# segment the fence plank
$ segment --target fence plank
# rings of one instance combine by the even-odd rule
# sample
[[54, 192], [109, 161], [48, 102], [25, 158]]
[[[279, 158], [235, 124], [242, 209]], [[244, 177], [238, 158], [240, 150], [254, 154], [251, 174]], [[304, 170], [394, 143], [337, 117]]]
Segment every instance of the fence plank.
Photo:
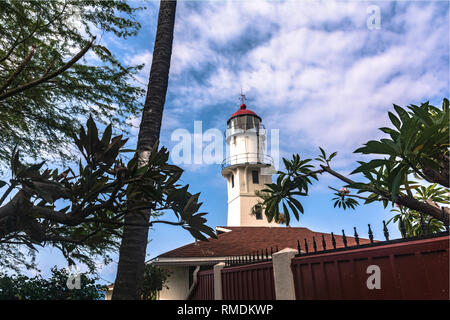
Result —
[[[431, 238], [358, 249], [307, 256], [301, 256], [291, 260], [297, 299], [449, 299], [449, 235], [435, 238]], [[372, 275], [366, 273], [368, 265], [376, 265], [380, 267], [381, 273], [381, 289], [368, 290], [366, 280]]]

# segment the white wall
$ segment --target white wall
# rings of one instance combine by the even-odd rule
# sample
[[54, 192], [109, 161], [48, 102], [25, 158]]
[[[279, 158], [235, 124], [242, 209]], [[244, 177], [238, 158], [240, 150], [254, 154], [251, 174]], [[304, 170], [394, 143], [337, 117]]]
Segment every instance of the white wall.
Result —
[[171, 274], [166, 284], [170, 289], [164, 288], [159, 292], [159, 300], [184, 300], [189, 292], [189, 267], [178, 267], [174, 266], [167, 268]]
[[[261, 175], [261, 168], [257, 165], [247, 165], [228, 170], [234, 175], [234, 188], [231, 187], [231, 175], [229, 174], [226, 176], [228, 188], [228, 207], [227, 226], [280, 226], [274, 222], [268, 223], [264, 214], [262, 220], [257, 220], [255, 216], [251, 215], [252, 207], [261, 200], [255, 195], [255, 191], [265, 188], [265, 184], [271, 183], [272, 179], [270, 175]], [[257, 184], [253, 183], [252, 172], [255, 170], [259, 172], [259, 183]]]

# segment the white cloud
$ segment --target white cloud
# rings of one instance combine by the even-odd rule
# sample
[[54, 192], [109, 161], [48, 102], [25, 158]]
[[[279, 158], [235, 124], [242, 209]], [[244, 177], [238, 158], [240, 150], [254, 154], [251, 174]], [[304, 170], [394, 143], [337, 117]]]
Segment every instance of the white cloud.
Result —
[[[175, 44], [175, 74], [181, 78], [193, 70], [201, 71], [206, 65], [213, 65], [213, 73], [206, 73], [203, 81], [174, 82], [176, 97], [174, 106], [190, 105], [195, 110], [234, 100], [242, 84], [251, 101], [248, 105], [262, 116], [269, 128], [281, 128], [281, 135], [292, 137], [282, 148], [297, 153], [305, 146], [324, 146], [341, 152], [346, 162], [355, 157], [350, 152], [364, 142], [379, 135], [377, 128], [387, 124], [387, 110], [395, 103], [401, 105], [420, 102], [441, 95], [448, 94], [448, 62], [442, 62], [448, 52], [448, 22], [445, 15], [435, 16], [443, 8], [442, 4], [407, 3], [399, 5], [394, 13], [389, 3], [381, 3], [382, 29], [369, 31], [366, 26], [368, 4], [363, 2], [257, 2], [252, 1], [204, 3], [194, 9], [183, 7], [183, 16], [178, 10]], [[246, 46], [245, 40], [250, 41], [260, 35], [267, 35], [258, 42], [239, 53], [237, 43]], [[225, 49], [235, 46], [236, 54]]]
[[149, 50], [144, 50], [132, 55], [126, 55], [125, 60], [126, 64], [131, 65], [139, 65], [144, 64], [144, 68], [136, 75], [136, 79], [139, 85], [145, 88], [147, 87], [153, 55], [153, 53]]

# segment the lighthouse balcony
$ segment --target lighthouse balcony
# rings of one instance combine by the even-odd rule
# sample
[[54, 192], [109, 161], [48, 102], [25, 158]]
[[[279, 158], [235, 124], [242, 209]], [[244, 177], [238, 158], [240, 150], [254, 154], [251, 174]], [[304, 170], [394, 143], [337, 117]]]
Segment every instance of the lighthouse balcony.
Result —
[[259, 165], [262, 167], [269, 166], [273, 166], [274, 163], [272, 157], [268, 155], [260, 153], [242, 153], [240, 154], [233, 155], [223, 160], [222, 165], [222, 170], [230, 167], [250, 164]]

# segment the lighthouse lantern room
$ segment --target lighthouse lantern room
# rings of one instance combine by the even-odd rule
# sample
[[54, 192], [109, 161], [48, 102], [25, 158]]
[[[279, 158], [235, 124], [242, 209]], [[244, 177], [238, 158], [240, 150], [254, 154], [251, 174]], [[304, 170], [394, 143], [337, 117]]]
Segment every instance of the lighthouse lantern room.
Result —
[[264, 127], [261, 123], [261, 119], [257, 114], [246, 107], [245, 100], [245, 95], [241, 94], [241, 104], [240, 109], [233, 113], [227, 122], [227, 129], [225, 134], [228, 152], [228, 157], [222, 162], [222, 174], [227, 181], [228, 199], [228, 226], [280, 226], [274, 222], [268, 223], [262, 208], [256, 205], [256, 210], [251, 209], [262, 200], [254, 192], [264, 189], [266, 183], [272, 183], [270, 172], [273, 172], [273, 159], [265, 153], [266, 135], [266, 131]]

